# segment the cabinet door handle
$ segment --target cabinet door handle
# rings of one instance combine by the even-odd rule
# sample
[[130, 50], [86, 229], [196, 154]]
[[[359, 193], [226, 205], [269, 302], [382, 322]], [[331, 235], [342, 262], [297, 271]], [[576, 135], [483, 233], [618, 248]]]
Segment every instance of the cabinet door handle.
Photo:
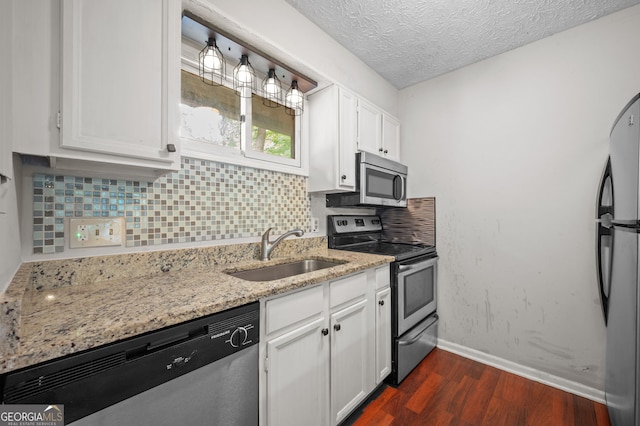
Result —
[[384, 306], [384, 300], [381, 300], [377, 303], [381, 306]]
[[383, 148], [381, 146], [379, 149], [379, 152], [383, 152]]
[[342, 180], [346, 180], [347, 178], [347, 176], [346, 175], [342, 175], [341, 178]]
[[341, 325], [339, 324], [335, 324], [334, 326], [334, 330], [337, 331], [339, 331], [341, 329]]
[[387, 154], [388, 152], [389, 151], [385, 149], [384, 152], [384, 154]]
[[167, 151], [172, 153], [175, 152], [176, 152], [176, 146], [173, 144], [167, 144], [166, 147]]
[[323, 336], [327, 336], [329, 334], [329, 330], [327, 328], [323, 328], [321, 332]]

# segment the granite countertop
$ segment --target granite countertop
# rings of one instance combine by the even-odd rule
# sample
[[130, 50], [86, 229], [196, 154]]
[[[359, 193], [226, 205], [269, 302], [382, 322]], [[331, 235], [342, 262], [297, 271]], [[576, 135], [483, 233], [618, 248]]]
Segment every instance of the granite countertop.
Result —
[[[50, 264], [46, 262], [23, 264], [6, 293], [1, 295], [2, 309], [0, 321], [2, 345], [3, 349], [0, 353], [0, 373], [3, 373], [221, 311], [391, 262], [392, 257], [326, 249], [326, 238], [319, 243], [305, 241], [306, 246], [301, 248], [292, 243], [273, 260], [266, 262], [255, 260], [255, 244], [224, 246], [207, 249], [174, 250], [165, 252], [78, 259]], [[312, 258], [342, 262], [336, 266], [283, 279], [264, 282], [251, 282], [227, 275], [225, 271], [243, 270], [289, 262], [307, 258]]]

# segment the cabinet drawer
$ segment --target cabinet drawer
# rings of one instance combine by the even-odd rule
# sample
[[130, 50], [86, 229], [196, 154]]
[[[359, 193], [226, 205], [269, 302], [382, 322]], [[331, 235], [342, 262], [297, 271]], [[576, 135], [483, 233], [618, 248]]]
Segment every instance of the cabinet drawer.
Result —
[[389, 264], [375, 269], [376, 277], [376, 290], [383, 288], [390, 285], [390, 268]]
[[290, 295], [267, 301], [266, 304], [266, 333], [270, 334], [283, 328], [299, 322], [322, 314], [323, 310], [323, 286], [317, 286]]
[[365, 272], [357, 275], [331, 282], [330, 287], [330, 307], [332, 308], [349, 301], [358, 298], [365, 297], [367, 292], [367, 277]]

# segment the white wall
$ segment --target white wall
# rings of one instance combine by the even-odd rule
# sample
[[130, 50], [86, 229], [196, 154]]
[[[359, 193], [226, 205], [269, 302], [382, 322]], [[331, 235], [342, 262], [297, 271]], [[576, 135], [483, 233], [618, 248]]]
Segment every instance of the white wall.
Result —
[[402, 123], [402, 158], [410, 168], [409, 196], [435, 196], [437, 200], [437, 248], [441, 256], [439, 290], [440, 338], [600, 390], [604, 388], [605, 332], [596, 284], [594, 215], [597, 185], [607, 156], [609, 131], [621, 108], [640, 90], [640, 58], [637, 44], [640, 40], [640, 6], [634, 7], [401, 91], [399, 113]]

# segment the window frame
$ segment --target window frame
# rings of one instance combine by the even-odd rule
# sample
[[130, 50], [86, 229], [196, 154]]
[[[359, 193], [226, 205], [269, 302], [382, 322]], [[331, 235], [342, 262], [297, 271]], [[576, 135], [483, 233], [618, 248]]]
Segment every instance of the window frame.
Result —
[[[305, 115], [295, 116], [295, 142], [294, 147], [296, 154], [296, 159], [284, 158], [261, 152], [252, 149], [252, 138], [251, 99], [241, 99], [239, 116], [244, 112], [245, 117], [241, 124], [240, 149], [213, 145], [205, 142], [197, 141], [179, 136], [181, 147], [181, 156], [209, 160], [261, 169], [294, 174], [308, 176], [308, 163], [307, 154], [308, 139], [304, 131]], [[202, 46], [196, 46], [194, 42], [182, 36], [181, 51], [181, 69], [198, 76], [198, 65], [197, 58]], [[226, 80], [223, 84], [233, 90], [233, 84]], [[228, 62], [226, 66], [232, 68], [233, 64]], [[259, 84], [262, 80], [261, 76], [257, 76]], [[178, 132], [182, 126], [178, 126]]]

